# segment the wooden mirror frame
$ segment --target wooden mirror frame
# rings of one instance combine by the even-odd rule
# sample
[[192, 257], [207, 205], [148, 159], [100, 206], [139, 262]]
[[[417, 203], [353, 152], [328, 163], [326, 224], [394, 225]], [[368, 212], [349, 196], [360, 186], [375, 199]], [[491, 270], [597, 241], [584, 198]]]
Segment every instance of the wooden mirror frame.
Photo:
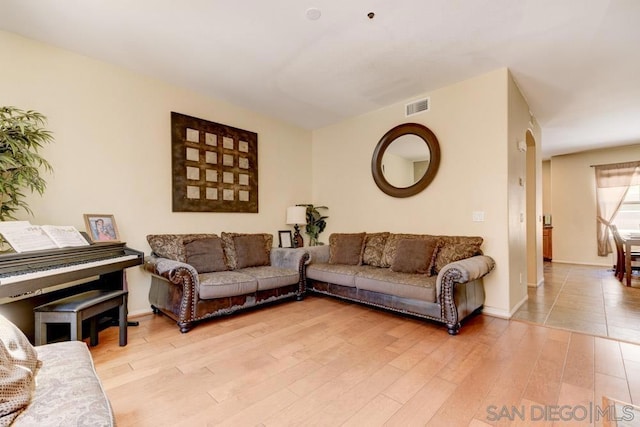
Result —
[[[423, 190], [431, 183], [435, 176], [439, 167], [440, 159], [440, 150], [439, 143], [434, 133], [425, 126], [415, 123], [406, 123], [397, 126], [388, 131], [379, 141], [374, 151], [372, 158], [371, 166], [373, 178], [377, 186], [385, 193], [390, 196], [400, 198], [409, 197], [418, 194]], [[388, 182], [383, 173], [382, 166], [382, 159], [387, 148], [398, 138], [408, 134], [412, 134], [421, 138], [427, 145], [430, 152], [430, 160], [429, 165], [424, 175], [414, 184], [408, 187], [403, 188], [394, 186]]]

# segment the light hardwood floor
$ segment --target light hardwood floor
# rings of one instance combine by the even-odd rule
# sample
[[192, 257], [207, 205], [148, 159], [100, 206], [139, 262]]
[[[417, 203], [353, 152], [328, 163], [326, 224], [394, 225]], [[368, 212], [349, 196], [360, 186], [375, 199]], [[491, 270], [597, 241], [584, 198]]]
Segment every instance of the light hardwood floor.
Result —
[[[582, 417], [583, 411], [600, 406], [604, 395], [628, 402], [640, 402], [640, 345], [517, 321], [509, 321], [479, 314], [466, 323], [458, 336], [450, 337], [443, 326], [324, 297], [310, 296], [303, 301], [283, 303], [204, 323], [183, 335], [168, 317], [149, 315], [138, 317], [141, 326], [129, 328], [129, 343], [125, 348], [117, 346], [117, 327], [100, 332], [100, 345], [91, 349], [99, 376], [112, 403], [118, 426], [315, 425], [329, 426], [424, 425], [443, 426], [524, 425], [560, 419], [557, 407], [567, 405], [563, 417]], [[589, 425], [584, 420], [574, 425]]]

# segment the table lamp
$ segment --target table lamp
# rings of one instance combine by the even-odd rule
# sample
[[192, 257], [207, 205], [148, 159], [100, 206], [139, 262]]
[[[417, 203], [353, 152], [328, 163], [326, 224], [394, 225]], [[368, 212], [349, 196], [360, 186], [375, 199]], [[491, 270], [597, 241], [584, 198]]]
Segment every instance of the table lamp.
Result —
[[306, 206], [291, 206], [287, 208], [286, 215], [286, 225], [294, 225], [294, 229], [295, 231], [294, 235], [293, 240], [294, 247], [303, 247], [304, 243], [299, 231], [299, 224], [307, 224], [306, 217]]

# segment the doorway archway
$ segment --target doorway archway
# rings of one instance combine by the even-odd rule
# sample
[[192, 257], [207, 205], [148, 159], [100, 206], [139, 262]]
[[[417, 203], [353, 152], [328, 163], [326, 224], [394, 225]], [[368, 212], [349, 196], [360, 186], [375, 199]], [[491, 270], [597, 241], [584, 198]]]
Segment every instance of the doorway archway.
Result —
[[538, 286], [542, 281], [542, 273], [541, 258], [537, 255], [541, 254], [542, 236], [542, 228], [541, 213], [538, 206], [538, 200], [541, 199], [538, 195], [536, 146], [536, 142], [531, 130], [527, 130], [525, 140], [527, 148], [526, 153], [526, 239], [527, 279], [527, 286]]

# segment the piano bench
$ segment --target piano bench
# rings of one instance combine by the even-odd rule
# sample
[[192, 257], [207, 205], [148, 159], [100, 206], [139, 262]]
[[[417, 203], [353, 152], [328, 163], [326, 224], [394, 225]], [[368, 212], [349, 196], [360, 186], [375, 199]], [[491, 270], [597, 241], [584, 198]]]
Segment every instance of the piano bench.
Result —
[[113, 308], [119, 307], [119, 345], [124, 347], [127, 343], [127, 301], [128, 291], [118, 290], [111, 291], [103, 290], [92, 290], [51, 302], [34, 308], [35, 316], [35, 346], [47, 344], [47, 324], [52, 323], [68, 323], [70, 327], [70, 341], [82, 340], [82, 321], [86, 319], [90, 320], [90, 346], [98, 345], [97, 316]]

